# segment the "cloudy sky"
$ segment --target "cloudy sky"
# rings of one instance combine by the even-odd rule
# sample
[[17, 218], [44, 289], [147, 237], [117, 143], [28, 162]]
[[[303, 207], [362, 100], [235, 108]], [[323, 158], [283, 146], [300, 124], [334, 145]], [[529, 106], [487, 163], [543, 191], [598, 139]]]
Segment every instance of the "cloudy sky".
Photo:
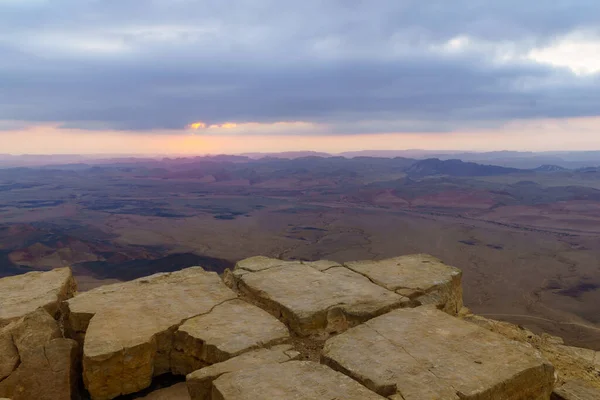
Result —
[[501, 149], [532, 150], [600, 149], [600, 2], [594, 0], [517, 1], [513, 0], [300, 0], [0, 0], [0, 153], [199, 153], [294, 150], [306, 149], [330, 151], [410, 148], [483, 150]]

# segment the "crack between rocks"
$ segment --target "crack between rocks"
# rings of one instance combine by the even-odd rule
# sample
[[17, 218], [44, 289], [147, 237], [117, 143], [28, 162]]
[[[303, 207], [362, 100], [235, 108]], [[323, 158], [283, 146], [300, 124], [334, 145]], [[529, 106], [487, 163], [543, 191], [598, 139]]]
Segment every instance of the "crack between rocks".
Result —
[[[279, 265], [274, 265], [269, 267], [258, 270], [254, 270], [242, 267], [235, 267], [232, 271], [232, 272], [236, 270], [242, 270], [247, 272], [256, 273], [257, 273], [269, 270], [271, 269], [284, 267], [286, 265], [277, 264]], [[285, 263], [287, 261], [281, 261]]]
[[[393, 346], [401, 349], [416, 362], [420, 364], [422, 361], [413, 356], [405, 347], [400, 344], [394, 342], [387, 337], [376, 329], [370, 325], [366, 325], [371, 329], [377, 334], [383, 338]], [[446, 380], [436, 375], [432, 370], [433, 369], [429, 367], [424, 369], [436, 378], [441, 381], [447, 384], [456, 394], [459, 398], [463, 398], [460, 391], [458, 390], [451, 384]]]
[[382, 284], [378, 283], [370, 277], [364, 273], [353, 269], [344, 264], [342, 266], [350, 271], [351, 271], [368, 279], [369, 281], [377, 286], [382, 288], [388, 291], [401, 296], [410, 300], [407, 296], [402, 295], [398, 294], [395, 290], [403, 289], [416, 290], [420, 290], [422, 289], [417, 289], [406, 287], [400, 287], [394, 290], [392, 290], [386, 287]]
[[10, 334], [10, 340], [14, 348], [15, 348], [18, 359], [15, 365], [15, 366], [9, 374], [5, 377], [1, 379], [0, 378], [0, 383], [7, 379], [19, 368], [22, 363], [22, 359], [17, 346], [16, 346], [12, 332]]
[[[210, 314], [215, 308], [227, 302], [234, 300], [239, 300], [239, 297], [235, 297], [233, 298], [227, 299], [220, 302], [211, 307], [208, 311], [191, 316], [182, 320], [178, 323], [173, 325], [165, 330], [157, 333], [152, 336], [151, 340], [160, 334], [172, 329], [174, 334], [186, 321], [199, 316]], [[121, 362], [119, 363], [121, 372], [119, 376], [124, 376], [125, 368], [124, 357], [125, 359], [125, 347], [121, 346], [121, 349], [114, 354], [119, 354]], [[173, 343], [171, 340], [171, 345], [168, 351], [168, 355], [169, 363], [170, 365], [171, 354], [173, 350]], [[124, 395], [124, 382], [121, 382], [120, 387], [120, 395]], [[84, 340], [85, 342], [85, 335]]]

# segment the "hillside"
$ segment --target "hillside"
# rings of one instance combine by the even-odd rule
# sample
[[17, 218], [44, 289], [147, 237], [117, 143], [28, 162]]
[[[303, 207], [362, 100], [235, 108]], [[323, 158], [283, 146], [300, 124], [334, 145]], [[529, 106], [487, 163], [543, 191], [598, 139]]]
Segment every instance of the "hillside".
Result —
[[460, 177], [473, 176], [490, 176], [508, 174], [522, 172], [521, 170], [514, 168], [509, 168], [491, 165], [484, 165], [471, 162], [464, 162], [458, 159], [446, 160], [441, 160], [436, 158], [432, 158], [416, 162], [406, 169], [407, 176], [419, 177], [435, 175], [443, 175]]

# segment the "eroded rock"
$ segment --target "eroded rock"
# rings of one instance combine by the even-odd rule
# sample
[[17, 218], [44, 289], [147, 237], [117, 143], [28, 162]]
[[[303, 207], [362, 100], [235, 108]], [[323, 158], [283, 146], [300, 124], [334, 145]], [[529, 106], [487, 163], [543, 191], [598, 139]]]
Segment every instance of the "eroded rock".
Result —
[[212, 400], [276, 400], [287, 399], [304, 400], [327, 399], [362, 400], [383, 400], [384, 398], [369, 390], [352, 379], [323, 365], [308, 361], [291, 361], [281, 364], [269, 364], [225, 374], [213, 381]]
[[552, 390], [554, 379], [552, 366], [536, 351], [528, 345], [508, 340], [498, 335], [449, 315], [431, 306], [423, 306], [418, 308], [397, 310], [371, 320], [327, 341], [323, 351], [322, 361], [336, 370], [341, 371], [383, 396], [393, 396], [406, 400], [418, 400], [426, 398], [453, 399], [506, 399], [517, 400], [548, 399]]
[[69, 268], [60, 268], [45, 272], [31, 272], [24, 274], [0, 279], [0, 328], [42, 307], [54, 318], [58, 316], [61, 302], [71, 297], [77, 288]]
[[456, 315], [463, 306], [461, 281], [462, 273], [459, 269], [444, 264], [441, 260], [426, 254], [416, 254], [376, 261], [360, 261], [348, 262], [344, 264], [348, 268], [367, 277], [373, 282], [390, 290], [423, 304], [433, 304], [449, 314]]
[[157, 274], [129, 282], [105, 286], [78, 295], [67, 302], [69, 312], [68, 323], [69, 331], [81, 341], [83, 337], [83, 377], [85, 385], [94, 400], [110, 399], [122, 394], [133, 393], [149, 386], [153, 376], [180, 369], [177, 365], [173, 365], [171, 355], [174, 333], [180, 325], [190, 318], [211, 312], [218, 305], [236, 298], [236, 294], [226, 287], [216, 273], [204, 271], [201, 267], [193, 267], [178, 272]]
[[261, 257], [255, 257], [239, 262], [229, 278], [234, 281], [234, 287], [260, 304], [264, 308], [283, 321], [296, 333], [303, 336], [324, 332], [340, 332], [352, 326], [393, 309], [405, 306], [409, 303], [409, 299], [372, 283], [369, 279], [344, 267], [334, 266], [323, 270], [298, 262], [289, 262]]
[[289, 339], [289, 332], [285, 325], [268, 313], [257, 307], [240, 300], [231, 300], [215, 307], [210, 313], [191, 318], [181, 325], [175, 333], [172, 357], [172, 372], [179, 374], [187, 374], [204, 366], [221, 362], [250, 350], [283, 342]]
[[296, 359], [300, 354], [292, 349], [292, 345], [279, 345], [268, 349], [261, 349], [248, 352], [223, 362], [212, 365], [198, 370], [187, 375], [186, 380], [187, 385], [192, 400], [211, 400], [211, 393], [214, 380], [223, 374], [246, 369], [253, 369], [261, 365], [281, 363]]
[[0, 383], [0, 396], [8, 396], [14, 400], [69, 400], [76, 398], [78, 378], [78, 358], [77, 344], [74, 340], [62, 338], [61, 332], [56, 321], [43, 308], [39, 309], [12, 323], [5, 327], [3, 331], [3, 336], [8, 334], [12, 340], [13, 348], [9, 353], [0, 352], [0, 365], [4, 365], [3, 359], [7, 356], [12, 359], [16, 353], [17, 361], [15, 367]]

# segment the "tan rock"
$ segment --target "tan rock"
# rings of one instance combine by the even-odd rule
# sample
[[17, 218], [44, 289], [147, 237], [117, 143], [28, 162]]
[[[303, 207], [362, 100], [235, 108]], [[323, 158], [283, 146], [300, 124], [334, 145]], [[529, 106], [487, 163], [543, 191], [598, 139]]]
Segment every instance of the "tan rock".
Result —
[[461, 280], [462, 272], [458, 269], [445, 264], [437, 258], [424, 254], [416, 254], [376, 261], [360, 261], [348, 262], [344, 264], [348, 268], [367, 277], [373, 282], [390, 290], [417, 301], [422, 304], [433, 304], [450, 314], [455, 315], [460, 311], [463, 305]]
[[247, 351], [261, 347], [281, 343], [289, 339], [289, 332], [285, 325], [268, 313], [257, 307], [240, 300], [231, 300], [215, 307], [210, 313], [191, 318], [181, 325], [176, 332], [171, 357], [177, 359], [177, 362], [172, 362], [172, 372], [179, 374], [188, 374], [203, 366], [221, 362]]
[[128, 282], [105, 286], [78, 295], [67, 302], [69, 312], [68, 331], [80, 340], [85, 332], [83, 351], [83, 376], [86, 387], [94, 400], [110, 399], [119, 395], [136, 392], [149, 386], [153, 377], [180, 368], [172, 363], [171, 353], [174, 333], [181, 324], [190, 318], [207, 313], [220, 304], [237, 297], [235, 293], [225, 286], [216, 273], [193, 267], [178, 272], [158, 274]]
[[42, 306], [52, 317], [57, 318], [61, 302], [71, 297], [77, 288], [69, 268], [60, 268], [47, 272], [32, 272], [0, 279], [0, 328], [34, 311]]
[[298, 357], [299, 353], [293, 350], [292, 345], [280, 345], [267, 349], [260, 349], [248, 352], [223, 362], [206, 367], [193, 372], [187, 375], [186, 382], [192, 400], [211, 400], [211, 394], [213, 381], [223, 374], [246, 369], [253, 369], [259, 366], [267, 364], [276, 364], [286, 362], [294, 359]]
[[172, 386], [154, 391], [149, 394], [145, 396], [140, 398], [140, 400], [191, 400], [185, 381]]
[[327, 341], [323, 350], [322, 361], [333, 368], [346, 374], [383, 396], [394, 396], [406, 400], [435, 399], [475, 399], [545, 400], [549, 398], [554, 382], [553, 367], [528, 345], [508, 340], [498, 335], [449, 315], [431, 306], [423, 306], [418, 308], [397, 310], [371, 320]]
[[298, 334], [304, 336], [316, 333], [342, 331], [349, 327], [396, 308], [406, 306], [410, 300], [406, 298], [374, 284], [362, 275], [355, 273], [344, 267], [333, 267], [322, 271], [300, 262], [287, 262], [264, 258], [255, 257], [238, 263], [232, 274], [237, 289], [258, 303], [265, 309], [283, 321]]
[[[70, 339], [61, 338], [61, 333], [57, 323], [42, 307], [41, 308], [6, 327], [11, 329], [14, 346], [18, 353], [19, 364], [5, 379], [0, 381], [0, 396], [9, 396], [14, 400], [71, 400], [75, 395], [78, 382], [77, 343]], [[0, 354], [0, 359], [5, 355]]]
[[498, 321], [475, 315], [471, 315], [464, 318], [468, 321], [478, 325], [493, 332], [498, 333], [510, 339], [525, 343], [540, 351], [543, 355], [555, 367], [559, 385], [569, 381], [582, 381], [589, 385], [600, 389], [600, 353], [589, 349], [575, 347], [563, 345], [561, 339], [548, 335], [544, 335], [539, 336], [528, 330], [520, 326], [502, 321]]
[[16, 322], [12, 322], [12, 323], [0, 329], [0, 382], [11, 374], [17, 367], [20, 361], [18, 350], [14, 343], [12, 336], [12, 333], [15, 327]]
[[374, 393], [350, 378], [323, 365], [308, 361], [291, 361], [281, 364], [269, 364], [225, 374], [221, 376], [213, 382], [212, 400], [280, 400], [285, 399], [304, 400], [327, 399], [360, 400], [383, 400], [384, 398]]
[[596, 400], [600, 399], [600, 389], [592, 387], [581, 381], [568, 381], [563, 385], [555, 389], [552, 396], [552, 400]]

